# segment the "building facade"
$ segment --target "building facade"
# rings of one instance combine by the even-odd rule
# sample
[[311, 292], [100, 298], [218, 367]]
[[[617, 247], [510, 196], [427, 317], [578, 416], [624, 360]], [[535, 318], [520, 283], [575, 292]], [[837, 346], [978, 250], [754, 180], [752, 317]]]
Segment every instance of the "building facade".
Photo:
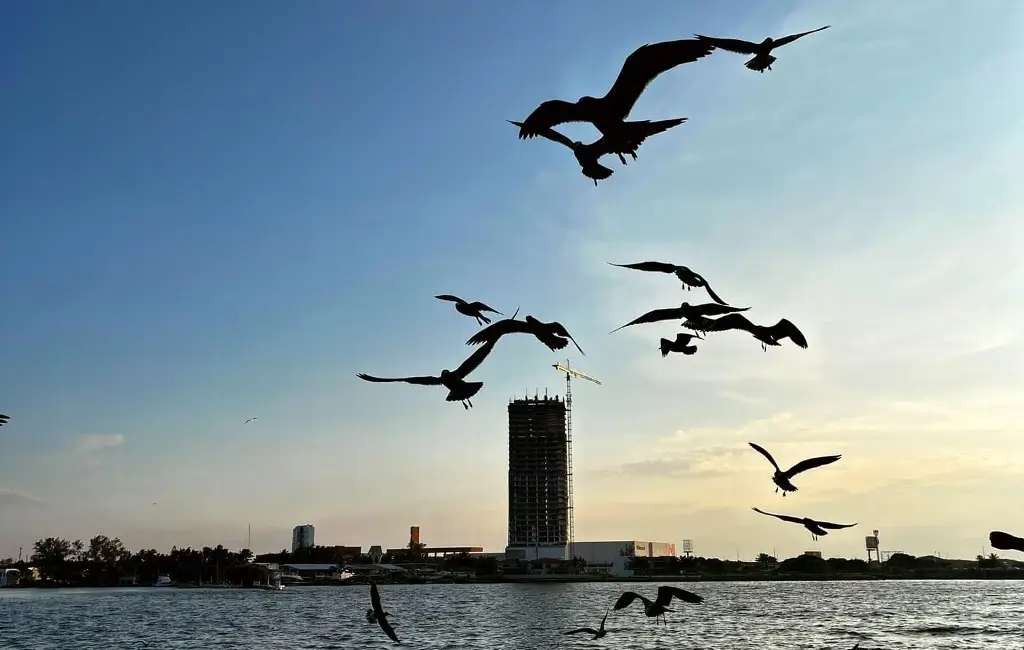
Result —
[[586, 561], [588, 568], [610, 567], [614, 564], [622, 562], [616, 558], [649, 557], [676, 557], [676, 548], [675, 543], [628, 540], [626, 541], [613, 541], [575, 542], [574, 547], [576, 556]]
[[312, 548], [314, 545], [314, 526], [310, 524], [294, 526], [292, 537], [292, 551], [293, 553], [302, 548]]
[[545, 397], [513, 400], [508, 405], [509, 440], [508, 497], [508, 543], [505, 554], [510, 558], [531, 559], [548, 558], [563, 559], [567, 558], [569, 489], [568, 474], [568, 450], [566, 434], [566, 407], [562, 399]]

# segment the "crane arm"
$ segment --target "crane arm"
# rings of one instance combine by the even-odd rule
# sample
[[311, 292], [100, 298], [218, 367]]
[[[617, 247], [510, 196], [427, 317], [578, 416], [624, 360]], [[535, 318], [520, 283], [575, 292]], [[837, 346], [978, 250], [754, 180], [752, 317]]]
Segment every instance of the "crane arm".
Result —
[[583, 373], [568, 367], [557, 364], [553, 364], [553, 367], [558, 371], [566, 373], [569, 376], [582, 379], [601, 385], [600, 381]]

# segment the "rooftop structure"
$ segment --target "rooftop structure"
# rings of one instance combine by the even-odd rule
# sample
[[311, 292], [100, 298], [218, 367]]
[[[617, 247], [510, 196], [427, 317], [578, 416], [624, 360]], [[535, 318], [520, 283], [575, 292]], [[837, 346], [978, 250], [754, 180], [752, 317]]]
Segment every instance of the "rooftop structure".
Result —
[[311, 523], [294, 527], [292, 535], [292, 551], [293, 553], [302, 548], [312, 548], [314, 545], [314, 527]]

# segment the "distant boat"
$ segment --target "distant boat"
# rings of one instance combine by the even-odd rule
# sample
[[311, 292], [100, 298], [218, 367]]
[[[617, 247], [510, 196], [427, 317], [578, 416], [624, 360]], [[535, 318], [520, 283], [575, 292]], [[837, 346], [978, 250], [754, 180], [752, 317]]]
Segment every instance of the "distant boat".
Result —
[[176, 586], [168, 575], [160, 575], [157, 580], [153, 586], [156, 587], [171, 587]]

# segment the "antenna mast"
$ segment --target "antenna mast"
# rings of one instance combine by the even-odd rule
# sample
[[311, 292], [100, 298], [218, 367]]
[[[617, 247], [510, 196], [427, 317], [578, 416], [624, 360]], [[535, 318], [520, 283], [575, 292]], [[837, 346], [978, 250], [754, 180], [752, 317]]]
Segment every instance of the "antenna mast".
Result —
[[[575, 561], [574, 544], [574, 508], [573, 485], [572, 438], [572, 378], [575, 377], [589, 381], [601, 386], [601, 382], [579, 371], [572, 369], [567, 359], [565, 365], [553, 364], [553, 368], [566, 375], [566, 427], [568, 499], [567, 503], [568, 525], [568, 533], [570, 553], [570, 559]], [[576, 573], [576, 565], [573, 561], [573, 572]]]

